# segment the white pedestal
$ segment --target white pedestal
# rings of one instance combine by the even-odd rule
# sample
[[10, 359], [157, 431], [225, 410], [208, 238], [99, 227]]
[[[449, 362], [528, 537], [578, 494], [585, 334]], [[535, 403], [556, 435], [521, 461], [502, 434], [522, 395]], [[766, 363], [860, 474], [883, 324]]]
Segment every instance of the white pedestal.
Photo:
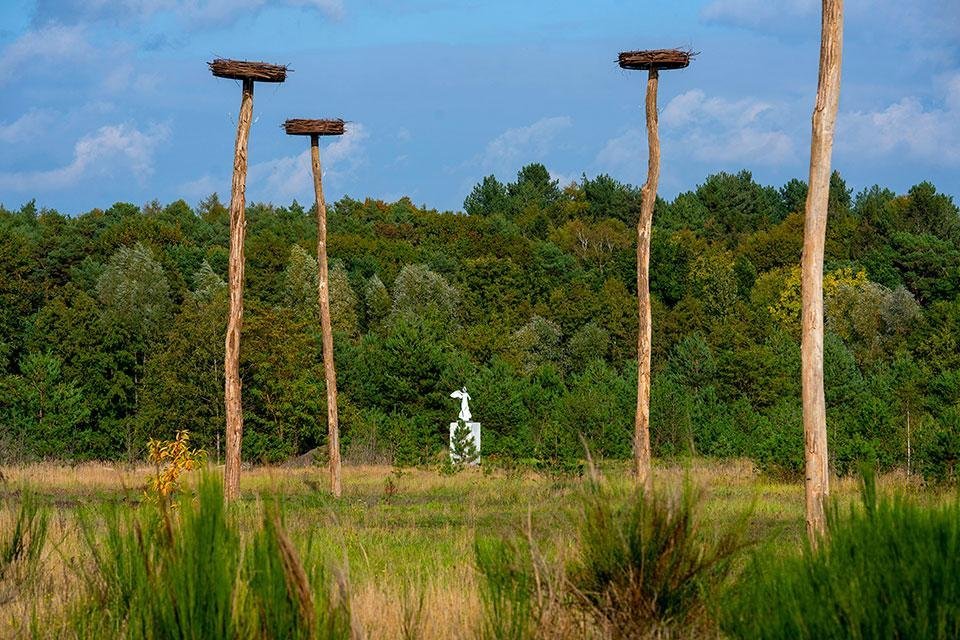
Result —
[[[465, 422], [466, 425], [470, 431], [473, 441], [477, 451], [477, 456], [472, 465], [476, 466], [480, 464], [481, 441], [481, 435], [480, 431], [481, 423], [477, 422]], [[454, 433], [458, 423], [453, 421], [450, 425], [450, 436], [449, 445], [451, 462], [457, 463], [460, 459], [453, 453], [453, 445]]]

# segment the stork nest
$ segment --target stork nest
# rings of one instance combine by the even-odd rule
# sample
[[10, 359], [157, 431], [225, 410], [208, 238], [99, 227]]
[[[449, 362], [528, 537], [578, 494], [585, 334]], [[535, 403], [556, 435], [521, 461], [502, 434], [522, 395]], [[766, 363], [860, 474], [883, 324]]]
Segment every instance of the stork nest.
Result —
[[232, 79], [279, 83], [284, 82], [288, 69], [286, 65], [277, 65], [260, 62], [233, 60], [218, 58], [207, 64], [213, 75], [219, 77]]
[[345, 131], [345, 122], [341, 119], [288, 119], [282, 125], [287, 135], [313, 135], [324, 136], [343, 135]]
[[652, 50], [621, 52], [618, 57], [618, 63], [621, 68], [630, 70], [675, 69], [685, 68], [697, 54], [689, 50], [673, 49], [662, 49], [658, 50]]

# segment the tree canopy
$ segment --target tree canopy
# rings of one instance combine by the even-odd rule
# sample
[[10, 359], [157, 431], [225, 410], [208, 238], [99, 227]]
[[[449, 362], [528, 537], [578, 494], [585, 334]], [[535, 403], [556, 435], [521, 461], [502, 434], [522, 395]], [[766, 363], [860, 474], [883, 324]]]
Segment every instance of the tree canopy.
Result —
[[[430, 461], [444, 444], [456, 407], [448, 392], [466, 384], [483, 429], [484, 459], [561, 465], [582, 456], [581, 434], [597, 456], [628, 457], [635, 404], [636, 360], [635, 232], [640, 190], [603, 175], [560, 186], [542, 165], [532, 164], [508, 184], [488, 175], [466, 197], [463, 213], [441, 212], [400, 201], [340, 199], [329, 210], [330, 291], [341, 394], [342, 437], [347, 460]], [[150, 437], [168, 437], [186, 427], [213, 456], [222, 421], [222, 370], [228, 231], [227, 211], [215, 193], [193, 207], [182, 201], [138, 207], [124, 202], [70, 217], [29, 203], [16, 210], [0, 209], [0, 454], [4, 459], [137, 457]], [[708, 176], [696, 189], [656, 203], [651, 264], [654, 326], [651, 425], [655, 455], [747, 456], [769, 471], [798, 474], [803, 459], [799, 393], [798, 278], [805, 183], [795, 179], [779, 187], [758, 184], [748, 171]], [[828, 427], [833, 467], [842, 474], [866, 458], [885, 468], [906, 464], [906, 415], [912, 420], [913, 467], [934, 478], [955, 475], [960, 391], [960, 215], [954, 201], [925, 182], [900, 195], [877, 185], [853, 195], [837, 173], [831, 183], [825, 279]], [[252, 203], [248, 208], [247, 309], [241, 366], [246, 420], [245, 459], [274, 462], [323, 444], [326, 436], [322, 361], [316, 307], [315, 213], [294, 202], [288, 207]]]

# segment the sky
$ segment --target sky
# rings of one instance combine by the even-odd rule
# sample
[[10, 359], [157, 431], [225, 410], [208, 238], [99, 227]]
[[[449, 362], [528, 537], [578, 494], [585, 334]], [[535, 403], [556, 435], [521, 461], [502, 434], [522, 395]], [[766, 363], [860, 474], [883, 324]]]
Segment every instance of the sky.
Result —
[[[619, 50], [682, 47], [700, 52], [688, 69], [661, 72], [659, 100], [662, 154], [661, 195], [669, 198], [696, 187], [709, 173], [750, 169], [758, 181], [777, 186], [808, 173], [810, 118], [816, 88], [821, 4], [815, 0], [275, 0], [1, 0], [0, 5], [0, 204], [13, 209], [28, 201], [72, 215], [118, 202], [197, 202], [215, 191], [228, 200], [241, 87], [236, 81], [213, 78], [205, 63], [216, 57], [259, 60], [291, 66], [286, 83], [256, 85], [249, 151], [248, 202], [313, 203], [307, 139], [284, 135], [279, 126], [287, 117], [341, 117], [348, 121], [346, 136], [322, 139], [327, 199], [374, 197], [392, 201], [404, 196], [440, 210], [459, 210], [471, 187], [488, 174], [510, 182], [524, 163], [542, 162], [561, 183], [603, 173], [639, 186], [645, 178], [644, 73], [623, 71], [614, 63]], [[878, 183], [901, 193], [927, 179], [960, 202], [960, 2], [954, 0], [847, 0], [841, 101], [833, 163], [855, 191]]]

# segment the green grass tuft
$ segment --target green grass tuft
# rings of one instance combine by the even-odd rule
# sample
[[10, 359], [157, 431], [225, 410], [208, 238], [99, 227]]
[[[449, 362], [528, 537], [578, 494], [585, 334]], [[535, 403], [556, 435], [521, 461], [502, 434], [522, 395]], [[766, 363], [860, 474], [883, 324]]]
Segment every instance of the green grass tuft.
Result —
[[218, 476], [206, 475], [198, 484], [196, 496], [181, 495], [175, 509], [149, 504], [139, 511], [123, 512], [113, 506], [98, 514], [88, 513], [81, 518], [81, 530], [92, 561], [80, 568], [88, 591], [72, 614], [71, 625], [79, 637], [120, 637], [134, 640], [230, 638], [297, 639], [308, 640], [350, 638], [351, 628], [348, 593], [343, 579], [332, 596], [321, 563], [305, 568], [298, 551], [290, 541], [277, 512], [268, 512], [250, 540], [244, 541], [234, 512], [224, 505], [222, 482]]
[[827, 537], [815, 549], [808, 545], [797, 551], [769, 545], [757, 555], [746, 573], [721, 606], [723, 629], [733, 637], [765, 639], [856, 639], [879, 638], [944, 639], [960, 637], [960, 502], [956, 499], [946, 504], [927, 505], [901, 495], [878, 497], [871, 474], [865, 476], [862, 505], [854, 505], [844, 512], [834, 505], [829, 515]]
[[706, 600], [725, 579], [737, 554], [744, 547], [746, 525], [743, 519], [726, 524], [719, 524], [708, 534], [700, 508], [700, 493], [687, 481], [678, 497], [668, 496], [658, 492], [647, 494], [632, 488], [621, 494], [601, 480], [589, 480], [585, 486], [579, 518], [579, 544], [568, 572], [568, 580], [577, 603], [591, 615], [607, 636], [624, 638], [655, 637], [710, 627], [706, 612]]

